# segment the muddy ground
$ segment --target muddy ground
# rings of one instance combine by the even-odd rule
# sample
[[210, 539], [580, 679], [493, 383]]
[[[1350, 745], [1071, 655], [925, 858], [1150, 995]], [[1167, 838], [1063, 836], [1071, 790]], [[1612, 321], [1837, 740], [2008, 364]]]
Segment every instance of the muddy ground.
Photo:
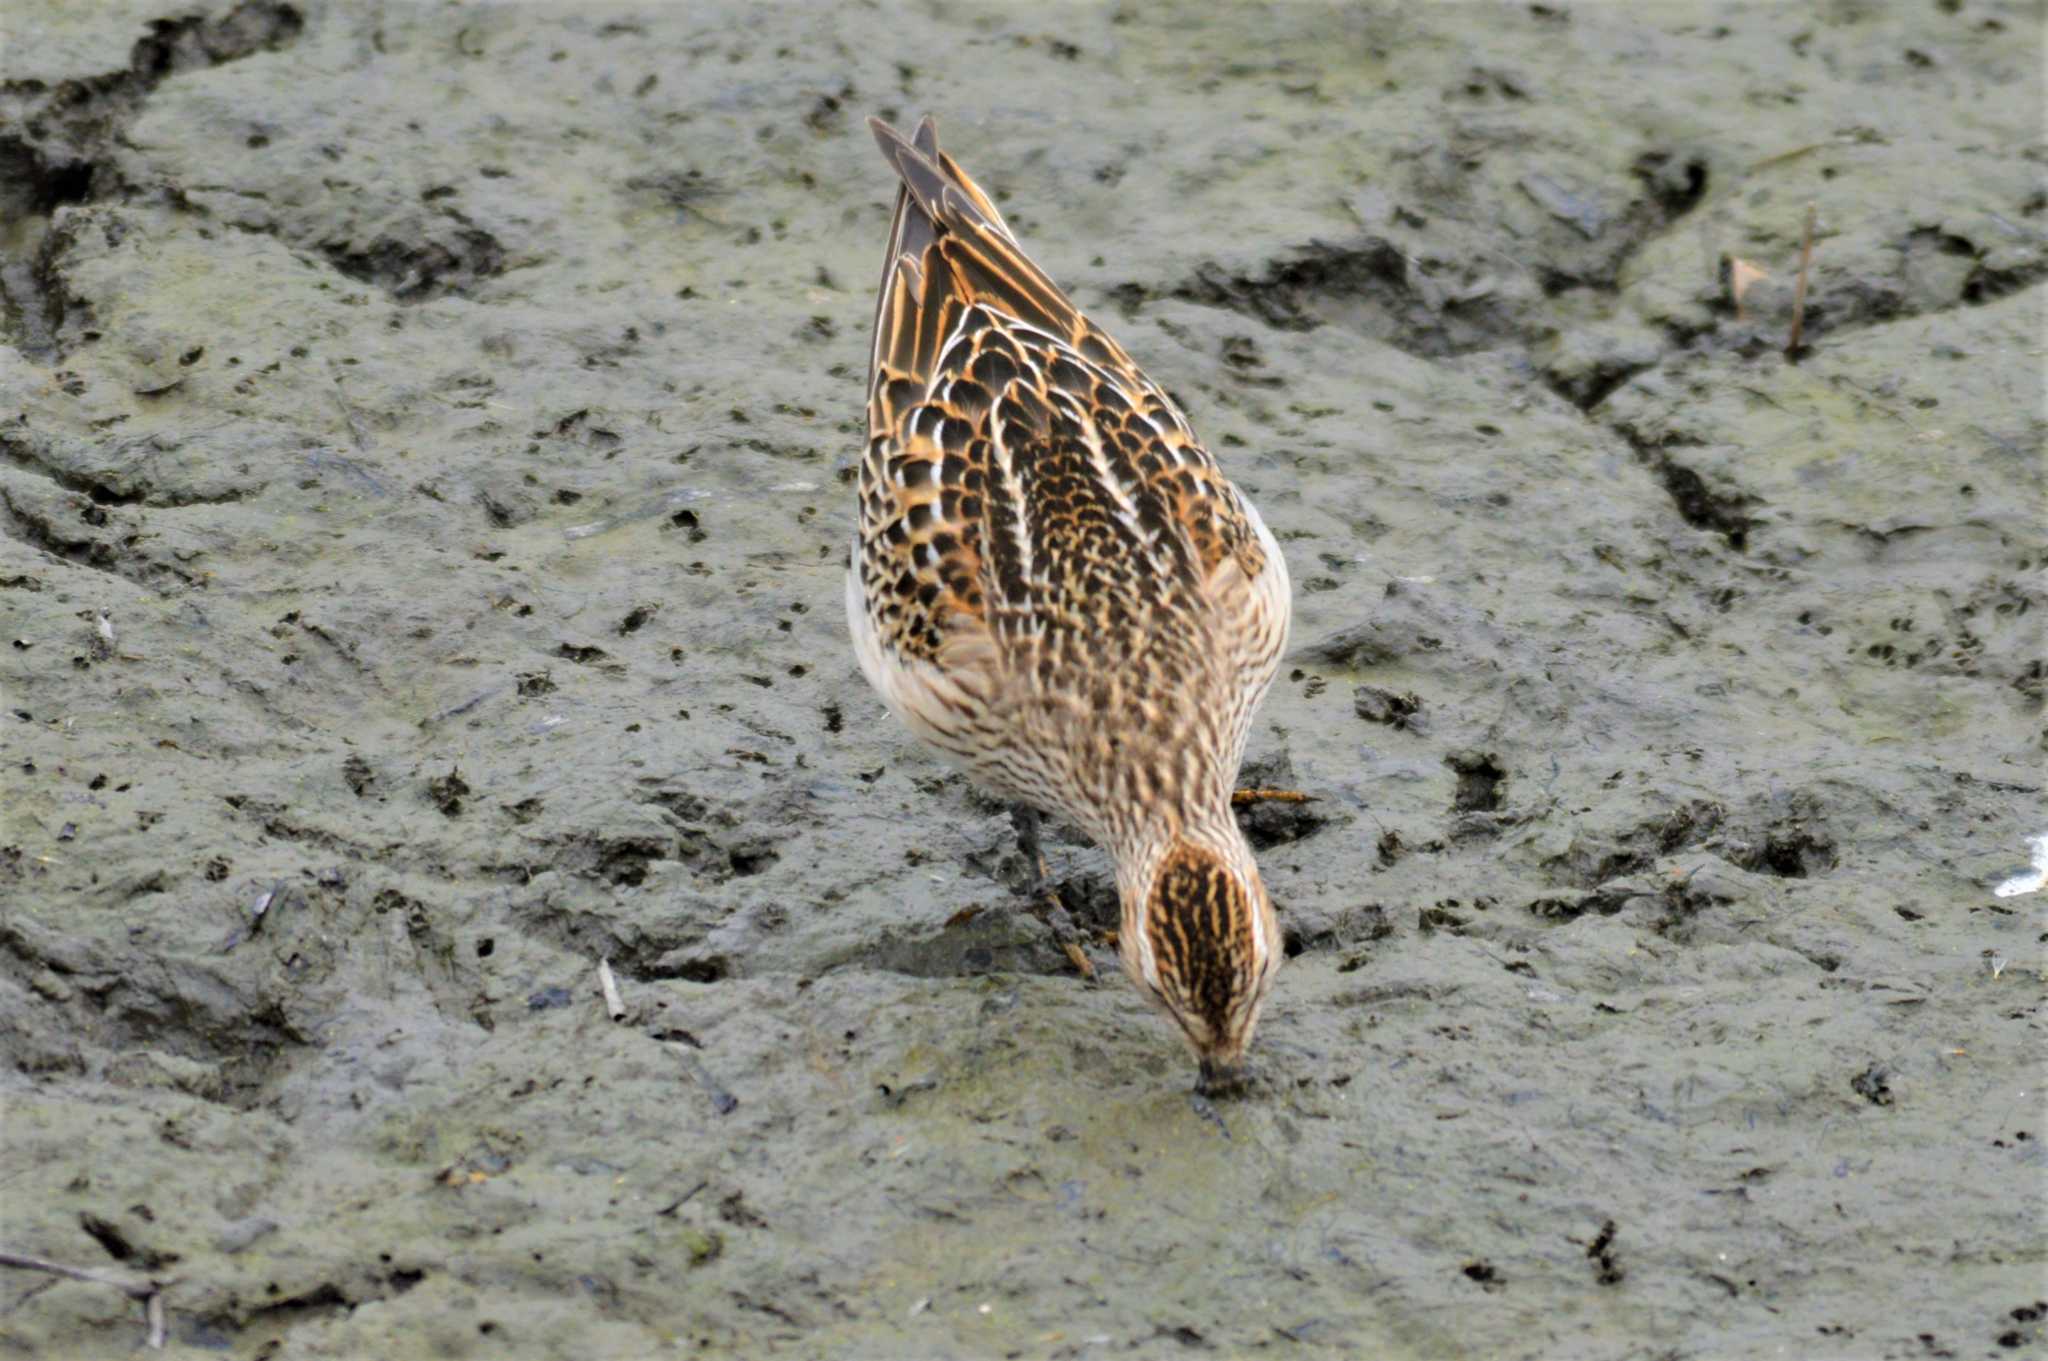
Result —
[[[0, 1247], [165, 1278], [170, 1354], [258, 1357], [969, 1356], [1982, 1357], [2044, 1346], [2043, 896], [1993, 894], [2044, 829], [2042, 367], [2048, 216], [2039, 3], [1058, 8], [450, 5], [17, 0], [0, 51], [0, 1198]], [[1051, 846], [1063, 913], [1030, 910], [1006, 816], [908, 742], [857, 676], [840, 606], [871, 299], [893, 188], [862, 121], [929, 111], [1041, 260], [1172, 389], [1283, 541], [1297, 585], [1295, 651], [1253, 734], [1251, 773], [1318, 799], [1249, 816], [1290, 943], [1249, 1100], [1198, 1104], [1178, 1044], [1113, 970], [1108, 862], [1069, 834]], [[0, 1348], [23, 1357], [127, 1356], [143, 1344], [143, 1307], [102, 1285], [0, 1275]], [[1784, 356], [1806, 204], [1818, 212], [1803, 352]], [[595, 970], [610, 957], [628, 1016], [607, 1019]]]

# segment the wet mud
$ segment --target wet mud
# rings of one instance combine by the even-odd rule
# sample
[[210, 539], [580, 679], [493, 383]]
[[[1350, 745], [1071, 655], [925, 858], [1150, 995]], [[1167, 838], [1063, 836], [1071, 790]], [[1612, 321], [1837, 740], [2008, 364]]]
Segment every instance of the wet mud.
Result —
[[[0, 62], [0, 1248], [162, 1281], [169, 1354], [252, 1357], [769, 1355], [2004, 1356], [2043, 1342], [2043, 897], [2009, 892], [2043, 816], [2043, 10], [2036, 4], [1011, 8], [451, 7], [130, 1], [39, 9]], [[858, 677], [840, 606], [872, 292], [892, 191], [862, 120], [930, 112], [1040, 260], [1173, 391], [1280, 538], [1296, 584], [1295, 647], [1253, 733], [1246, 779], [1315, 796], [1244, 811], [1289, 941], [1248, 1096], [1197, 1100], [1187, 1057], [1115, 970], [1109, 863], [1067, 828], [1046, 829], [1056, 903], [1031, 904], [1008, 816], [910, 743]], [[0, 1349], [25, 1357], [125, 1356], [143, 1344], [143, 1306], [104, 1284], [0, 1274]], [[1808, 203], [1816, 220], [1800, 351], [1785, 354]], [[616, 971], [624, 1017], [607, 1016], [598, 961]]]

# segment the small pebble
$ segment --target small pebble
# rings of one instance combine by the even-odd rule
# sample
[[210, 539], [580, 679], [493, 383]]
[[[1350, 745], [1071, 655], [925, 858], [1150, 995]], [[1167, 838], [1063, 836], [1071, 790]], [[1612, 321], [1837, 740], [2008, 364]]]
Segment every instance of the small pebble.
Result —
[[277, 1230], [280, 1226], [275, 1220], [260, 1216], [250, 1216], [225, 1224], [216, 1235], [215, 1246], [220, 1253], [231, 1255], [241, 1252], [261, 1238]]

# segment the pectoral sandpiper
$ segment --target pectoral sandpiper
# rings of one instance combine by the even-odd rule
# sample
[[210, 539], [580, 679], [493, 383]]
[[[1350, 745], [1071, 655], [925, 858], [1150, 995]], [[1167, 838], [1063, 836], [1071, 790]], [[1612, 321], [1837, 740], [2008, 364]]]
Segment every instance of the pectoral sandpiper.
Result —
[[1113, 854], [1121, 907], [1119, 948], [1125, 972], [1179, 1029], [1200, 1065], [1199, 1091], [1234, 1084], [1283, 953], [1276, 916], [1230, 803], [1252, 716], [1276, 674], [1290, 625], [1289, 575], [1273, 535], [1195, 436], [1179, 407], [1027, 257], [989, 196], [943, 151], [928, 117], [910, 140], [877, 119], [870, 126], [901, 181], [877, 309], [869, 378], [869, 443], [859, 470], [859, 524], [845, 596], [854, 646], [867, 679], [915, 734], [997, 796], [1065, 817]]

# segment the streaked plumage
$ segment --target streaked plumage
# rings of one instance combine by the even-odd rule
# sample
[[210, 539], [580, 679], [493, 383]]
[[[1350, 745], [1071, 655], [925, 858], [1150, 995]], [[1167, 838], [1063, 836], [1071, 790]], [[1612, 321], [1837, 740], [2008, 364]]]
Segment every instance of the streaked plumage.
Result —
[[859, 525], [847, 587], [848, 620], [864, 674], [914, 733], [997, 795], [1069, 818], [1114, 855], [1123, 913], [1120, 946], [1125, 969], [1179, 1025], [1209, 1078], [1239, 1061], [1281, 956], [1277, 923], [1229, 804], [1251, 719], [1276, 671], [1289, 629], [1290, 597], [1285, 563], [1258, 515], [1200, 444], [1177, 405], [1025, 255], [993, 203], [944, 152], [927, 118], [910, 141], [877, 120], [874, 134], [902, 182], [879, 296], [870, 369], [869, 442], [859, 473]]

